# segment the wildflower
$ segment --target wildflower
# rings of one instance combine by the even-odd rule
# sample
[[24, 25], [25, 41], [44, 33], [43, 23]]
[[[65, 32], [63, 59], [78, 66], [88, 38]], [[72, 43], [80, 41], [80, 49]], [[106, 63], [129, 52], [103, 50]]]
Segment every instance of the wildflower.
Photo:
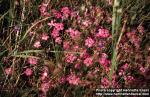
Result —
[[60, 12], [54, 9], [52, 9], [52, 13], [57, 19], [62, 18], [62, 16]]
[[62, 40], [61, 37], [56, 37], [55, 42], [59, 44], [61, 44]]
[[68, 16], [69, 16], [71, 12], [68, 7], [63, 7], [61, 10], [62, 14], [63, 12], [64, 18], [68, 18]]
[[92, 38], [88, 37], [85, 41], [85, 46], [90, 47], [92, 47], [93, 46], [95, 42]]
[[63, 41], [63, 47], [66, 51], [67, 50], [70, 48], [70, 42], [69, 41], [65, 41], [64, 43]]
[[52, 37], [55, 38], [59, 36], [59, 30], [58, 30], [55, 28], [54, 28], [51, 34]]
[[49, 36], [45, 33], [43, 33], [41, 38], [43, 39], [41, 40], [46, 40], [44, 41], [48, 40]]
[[44, 93], [45, 93], [49, 90], [50, 86], [51, 85], [47, 82], [43, 83], [41, 83], [40, 90]]
[[98, 37], [106, 38], [110, 36], [109, 31], [109, 30], [102, 28], [101, 28], [97, 31], [99, 32], [95, 35]]
[[12, 73], [12, 68], [10, 67], [8, 68], [6, 68], [5, 71], [6, 75], [11, 75]]
[[63, 84], [64, 83], [66, 82], [66, 77], [64, 76], [62, 76], [59, 81], [59, 83]]
[[28, 63], [33, 65], [37, 64], [37, 59], [35, 58], [30, 57], [29, 59], [28, 57]]
[[88, 59], [87, 57], [84, 61], [84, 63], [87, 67], [92, 65], [93, 64], [93, 60], [90, 56]]
[[40, 41], [36, 41], [34, 44], [34, 47], [37, 48], [41, 47], [41, 45]]
[[80, 69], [81, 65], [78, 63], [76, 64], [75, 65], [74, 67], [77, 69]]
[[25, 69], [24, 73], [26, 76], [31, 76], [32, 74], [32, 69], [28, 68], [26, 68], [26, 71]]
[[99, 63], [105, 67], [107, 67], [110, 62], [110, 61], [105, 58], [101, 57], [100, 59], [99, 57]]
[[110, 84], [111, 84], [108, 79], [108, 78], [105, 77], [101, 79], [101, 88], [109, 88]]
[[125, 70], [128, 69], [129, 65], [126, 63], [121, 67]]
[[40, 12], [43, 13], [47, 11], [47, 4], [42, 3], [40, 6]]
[[66, 31], [69, 32], [70, 35], [72, 39], [76, 39], [80, 37], [81, 34], [82, 33], [77, 30], [75, 30], [71, 28], [70, 28]]
[[87, 27], [92, 23], [90, 21], [86, 20], [82, 22], [82, 25], [86, 27]]
[[75, 55], [71, 54], [67, 54], [65, 57], [65, 61], [68, 63], [73, 63], [73, 61], [75, 61], [77, 57]]
[[74, 85], [78, 85], [80, 81], [80, 78], [78, 77], [74, 74], [70, 74], [67, 78], [67, 82], [68, 80], [69, 84]]
[[55, 30], [56, 29], [59, 31], [64, 29], [64, 27], [63, 23], [55, 23], [54, 28], [55, 26]]
[[143, 67], [140, 67], [140, 72], [144, 74], [146, 71], [147, 70]]
[[55, 26], [55, 20], [51, 20], [50, 24], [49, 22], [48, 25], [49, 26], [52, 27], [50, 26]]

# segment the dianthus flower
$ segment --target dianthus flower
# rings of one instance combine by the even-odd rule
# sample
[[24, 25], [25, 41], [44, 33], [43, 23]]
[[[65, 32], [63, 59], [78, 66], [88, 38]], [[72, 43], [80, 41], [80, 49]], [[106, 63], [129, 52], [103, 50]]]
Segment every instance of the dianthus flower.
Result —
[[73, 63], [74, 59], [75, 61], [77, 57], [73, 54], [67, 54], [65, 57], [65, 61], [68, 63]]
[[109, 30], [102, 28], [101, 27], [98, 31], [98, 33], [96, 35], [97, 37], [106, 38], [110, 36], [109, 31]]
[[10, 67], [8, 68], [6, 68], [5, 71], [6, 75], [11, 75], [12, 73], [12, 68]]
[[34, 44], [34, 47], [37, 48], [41, 47], [41, 45], [40, 41], [36, 41]]
[[30, 57], [29, 59], [28, 57], [28, 63], [33, 65], [37, 64], [37, 59], [35, 58]]
[[74, 85], [78, 85], [80, 81], [80, 78], [78, 77], [74, 74], [70, 74], [67, 78], [67, 82], [68, 80], [69, 84]]
[[30, 68], [26, 68], [26, 71], [25, 69], [24, 73], [26, 76], [31, 76], [32, 74], [32, 69]]
[[88, 37], [85, 41], [85, 46], [90, 47], [92, 47], [93, 46], [95, 42], [92, 38]]
[[84, 63], [87, 67], [92, 65], [93, 64], [93, 60], [90, 56], [88, 59], [87, 57], [84, 61]]
[[46, 41], [47, 39], [48, 41], [49, 36], [45, 33], [43, 33], [41, 39]]

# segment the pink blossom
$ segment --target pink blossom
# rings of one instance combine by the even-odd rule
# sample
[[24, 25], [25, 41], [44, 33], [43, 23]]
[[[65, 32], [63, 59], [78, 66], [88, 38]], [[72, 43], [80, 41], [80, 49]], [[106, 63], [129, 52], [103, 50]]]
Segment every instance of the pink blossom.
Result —
[[55, 42], [59, 44], [61, 44], [62, 40], [61, 37], [56, 37]]
[[129, 65], [126, 63], [121, 67], [125, 70], [128, 69]]
[[66, 51], [67, 50], [70, 48], [70, 42], [69, 41], [65, 41], [64, 43], [63, 41], [63, 47]]
[[134, 81], [134, 77], [130, 75], [126, 76], [124, 76], [124, 79], [125, 81], [130, 83], [130, 82]]
[[6, 68], [5, 71], [6, 75], [11, 75], [12, 73], [12, 68], [10, 67], [8, 68]]
[[40, 41], [36, 41], [34, 44], [34, 47], [37, 48], [41, 47], [41, 45]]
[[139, 33], [143, 34], [144, 32], [144, 27], [141, 25], [140, 24], [137, 28]]
[[101, 88], [109, 88], [110, 84], [111, 84], [108, 79], [108, 78], [105, 77], [101, 79]]
[[80, 32], [77, 30], [75, 30], [71, 28], [70, 28], [66, 31], [69, 32], [70, 35], [72, 39], [75, 39], [80, 38], [81, 32]]
[[42, 15], [47, 12], [47, 4], [42, 3], [39, 7], [39, 10], [41, 14]]
[[68, 7], [63, 7], [62, 9], [61, 7], [61, 12], [63, 12], [63, 14], [70, 14], [71, 11], [70, 11]]
[[101, 57], [103, 58], [99, 58], [99, 63], [105, 67], [108, 67], [108, 64], [111, 62], [105, 58]]
[[39, 61], [35, 58], [30, 57], [29, 59], [28, 57], [28, 63], [33, 65], [37, 64], [37, 61]]
[[144, 74], [146, 70], [144, 67], [140, 67], [141, 74], [142, 72]]
[[77, 57], [73, 54], [67, 54], [65, 57], [65, 61], [68, 63], [73, 63], [76, 59]]
[[86, 48], [85, 50], [81, 51], [80, 58], [85, 58], [83, 59], [90, 57], [89, 53], [88, 55]]
[[24, 73], [26, 76], [31, 76], [32, 74], [32, 69], [28, 68], [26, 68], [26, 71], [25, 69]]
[[49, 90], [50, 86], [50, 84], [48, 83], [41, 83], [41, 85], [39, 89], [44, 93], [45, 93]]
[[48, 76], [48, 72], [44, 71], [41, 76], [40, 78], [43, 82]]
[[59, 83], [64, 84], [66, 81], [66, 77], [64, 76], [62, 76], [59, 81]]
[[61, 10], [62, 14], [63, 12], [64, 18], [68, 18], [68, 16], [69, 16], [71, 12], [68, 7], [63, 7]]
[[77, 69], [80, 69], [81, 65], [78, 63], [76, 64], [75, 65], [74, 67]]
[[80, 81], [80, 78], [78, 77], [74, 74], [70, 74], [67, 78], [67, 82], [68, 80], [69, 84], [74, 85], [78, 85]]
[[90, 47], [92, 47], [93, 46], [95, 42], [92, 38], [88, 37], [85, 41], [85, 46]]
[[58, 19], [63, 17], [62, 16], [60, 12], [54, 9], [52, 9], [52, 11], [53, 15]]
[[120, 71], [119, 69], [119, 74], [120, 76], [125, 75], [125, 71], [121, 69]]
[[106, 38], [110, 36], [109, 31], [109, 30], [102, 28], [101, 28], [97, 31], [99, 31], [96, 35], [97, 37]]
[[85, 19], [82, 23], [83, 26], [87, 27], [92, 23], [90, 21], [86, 20]]
[[64, 24], [62, 23], [55, 23], [55, 25], [54, 25], [57, 30], [59, 31], [64, 29]]
[[88, 59], [87, 57], [84, 61], [84, 63], [87, 67], [92, 65], [93, 64], [93, 60], [90, 56]]
[[43, 33], [41, 38], [43, 39], [41, 40], [46, 40], [44, 41], [48, 40], [49, 36], [45, 33]]
[[59, 36], [59, 30], [58, 30], [55, 28], [54, 28], [51, 34], [52, 37], [55, 38]]
[[50, 26], [55, 26], [55, 20], [50, 20], [52, 21], [48, 23], [48, 27], [49, 26], [52, 27]]

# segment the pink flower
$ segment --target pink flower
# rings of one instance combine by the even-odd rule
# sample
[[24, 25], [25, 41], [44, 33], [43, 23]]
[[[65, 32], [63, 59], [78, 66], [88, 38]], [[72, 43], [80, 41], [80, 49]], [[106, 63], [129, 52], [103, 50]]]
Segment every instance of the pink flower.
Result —
[[75, 61], [77, 57], [75, 55], [71, 54], [67, 54], [65, 57], [65, 61], [68, 63], [73, 63]]
[[12, 68], [10, 67], [8, 68], [6, 68], [5, 71], [6, 75], [11, 75], [12, 73]]
[[105, 58], [104, 59], [103, 57], [99, 59], [99, 63], [105, 67], [108, 67], [108, 64], [111, 62]]
[[56, 37], [55, 42], [59, 44], [61, 44], [62, 40], [61, 37]]
[[76, 63], [74, 67], [77, 69], [80, 69], [81, 65], [77, 63], [77, 65]]
[[58, 19], [63, 17], [62, 16], [60, 12], [54, 9], [52, 9], [52, 11], [53, 15]]
[[86, 27], [87, 27], [92, 23], [90, 21], [86, 20], [82, 22], [82, 25]]
[[71, 12], [68, 7], [63, 7], [61, 10], [62, 14], [63, 12], [64, 18], [68, 18], [68, 16], [69, 16]]
[[59, 83], [64, 84], [66, 81], [66, 77], [64, 76], [62, 76], [59, 81]]
[[72, 39], [75, 39], [80, 38], [81, 32], [80, 32], [77, 30], [75, 30], [71, 28], [70, 28], [66, 31], [69, 32], [70, 35]]
[[43, 39], [41, 40], [46, 40], [44, 41], [48, 40], [49, 36], [45, 33], [43, 33], [41, 38]]
[[48, 25], [48, 26], [52, 27], [50, 26], [55, 26], [56, 22], [55, 24], [55, 20], [51, 20], [50, 24], [49, 22]]
[[26, 71], [25, 69], [24, 73], [26, 76], [31, 76], [32, 74], [32, 69], [28, 68], [26, 68]]
[[64, 50], [68, 50], [70, 47], [70, 42], [69, 41], [65, 41], [64, 43], [63, 41], [63, 46]]
[[125, 71], [121, 69], [120, 71], [119, 69], [119, 76], [125, 75]]
[[40, 41], [36, 41], [34, 44], [34, 47], [37, 48], [41, 47], [41, 45]]
[[55, 23], [55, 25], [54, 25], [57, 30], [59, 31], [64, 29], [64, 24], [62, 23]]
[[128, 69], [129, 65], [126, 63], [121, 67], [125, 70]]
[[111, 84], [108, 79], [108, 78], [105, 77], [101, 79], [101, 88], [109, 88], [110, 84]]
[[140, 67], [141, 74], [142, 72], [144, 74], [146, 71], [147, 70], [143, 67]]
[[40, 90], [44, 93], [45, 93], [49, 90], [50, 86], [50, 84], [48, 83], [41, 83]]
[[47, 4], [42, 3], [39, 7], [39, 10], [41, 14], [42, 15], [47, 12]]
[[90, 56], [88, 59], [87, 57], [84, 61], [84, 63], [87, 67], [92, 65], [93, 64], [93, 60]]
[[59, 36], [59, 30], [58, 30], [55, 28], [54, 28], [51, 34], [52, 37], [55, 38]]
[[67, 82], [68, 80], [69, 84], [74, 85], [78, 85], [80, 81], [80, 78], [78, 77], [74, 74], [70, 74], [67, 78]]
[[63, 7], [62, 9], [61, 7], [61, 12], [63, 12], [63, 14], [70, 14], [71, 12], [68, 7]]
[[109, 31], [109, 30], [102, 28], [101, 28], [97, 31], [100, 31], [95, 35], [98, 37], [106, 38], [110, 36]]
[[28, 63], [33, 65], [37, 64], [37, 61], [39, 61], [35, 58], [30, 57], [29, 59], [28, 57]]
[[126, 76], [124, 76], [124, 80], [129, 83], [133, 81], [134, 81], [134, 77], [130, 75]]
[[85, 46], [90, 47], [92, 47], [93, 46], [95, 42], [92, 38], [88, 37], [85, 41]]

